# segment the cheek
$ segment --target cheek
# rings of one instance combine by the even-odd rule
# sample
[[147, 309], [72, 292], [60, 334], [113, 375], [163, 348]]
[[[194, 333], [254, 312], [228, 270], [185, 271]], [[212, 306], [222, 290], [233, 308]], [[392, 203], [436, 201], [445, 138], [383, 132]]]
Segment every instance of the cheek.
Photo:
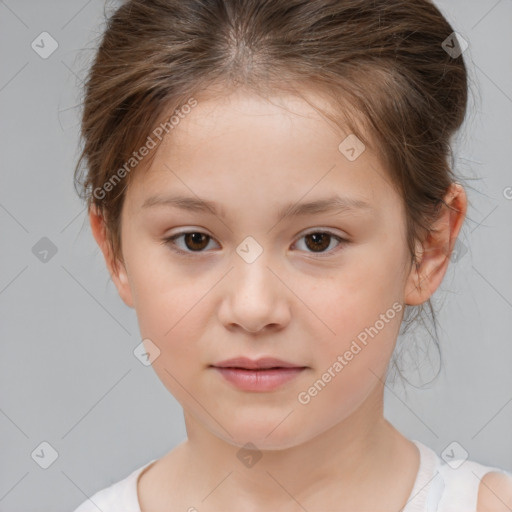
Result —
[[336, 327], [338, 336], [324, 335], [319, 341], [316, 355], [314, 371], [297, 394], [297, 406], [301, 412], [302, 423], [305, 430], [320, 431], [321, 427], [315, 419], [321, 418], [322, 425], [333, 425], [343, 420], [356, 410], [372, 394], [375, 407], [379, 407], [379, 395], [377, 391], [385, 380], [386, 372], [399, 330], [402, 307], [400, 303], [396, 303], [384, 310], [382, 316], [376, 319], [366, 313], [369, 321], [361, 321], [350, 316], [349, 311], [344, 311]]
[[189, 277], [179, 265], [172, 264], [169, 251], [157, 241], [150, 238], [144, 239], [139, 243], [134, 242], [135, 236], [127, 237], [125, 260], [129, 276], [130, 285], [134, 298], [135, 307], [142, 336], [157, 339], [164, 343], [178, 327], [187, 322], [187, 311], [192, 309], [200, 300], [202, 293], [200, 283]]
[[153, 369], [168, 391], [183, 405], [190, 402], [190, 395], [199, 396], [205, 392], [199, 387], [199, 382], [196, 378], [206, 363], [202, 360], [206, 357], [201, 348], [195, 341], [202, 338], [204, 321], [206, 313], [200, 299], [204, 292], [200, 295], [190, 292], [189, 287], [185, 287], [182, 294], [180, 288], [174, 288], [174, 293], [160, 295], [150, 294], [137, 313], [140, 331], [143, 338], [149, 338], [155, 344], [159, 351], [158, 357], [152, 362]]
[[337, 348], [373, 325], [384, 315], [387, 321], [385, 331], [396, 331], [397, 325], [390, 329], [387, 325], [398, 323], [397, 315], [401, 298], [401, 276], [397, 262], [388, 262], [381, 258], [360, 255], [361, 257], [352, 259], [333, 272], [330, 277], [321, 279], [317, 276], [313, 279], [303, 282], [302, 286], [295, 287], [298, 296], [304, 298], [304, 312], [308, 324], [320, 332], [327, 344]]
[[137, 314], [140, 331], [142, 336], [151, 339], [160, 349], [162, 353], [181, 355], [192, 351], [194, 346], [189, 340], [199, 339], [205, 319], [207, 303], [203, 300], [204, 290], [196, 290], [190, 284], [184, 285], [175, 282], [169, 285], [166, 291], [155, 292], [150, 286], [139, 289], [138, 293]]
[[[320, 285], [316, 282], [307, 293], [305, 289], [299, 292], [308, 297], [307, 303], [309, 308], [316, 313], [318, 319], [314, 318], [307, 323], [317, 331], [315, 357], [315, 378], [328, 381], [330, 390], [338, 389], [343, 395], [343, 388], [358, 389], [364, 394], [367, 387], [376, 381], [375, 374], [380, 376], [384, 375], [397, 339], [403, 313], [403, 306], [400, 300], [400, 279], [399, 262], [386, 261], [382, 255], [377, 258], [369, 255], [359, 258], [345, 268], [338, 271], [337, 277]], [[343, 361], [337, 360], [340, 355]], [[330, 370], [332, 374], [324, 374]]]
[[352, 388], [365, 387], [365, 382], [375, 380], [375, 375], [383, 376], [385, 372], [393, 351], [399, 331], [403, 309], [402, 304], [397, 301], [392, 303], [372, 304], [365, 303], [363, 308], [350, 307], [340, 308], [336, 317], [333, 316], [327, 320], [336, 334], [328, 333], [317, 338], [315, 377], [320, 378], [325, 382], [336, 382], [335, 386], [348, 386]]
[[201, 299], [208, 290], [201, 286], [190, 286], [190, 280], [185, 281], [177, 275], [163, 275], [158, 279], [158, 272], [147, 273], [147, 277], [141, 274], [136, 284], [137, 301], [136, 310], [141, 339], [149, 338], [159, 351], [158, 356], [152, 364], [154, 370], [164, 385], [180, 402], [188, 398], [179, 383], [195, 394], [191, 388], [194, 384], [189, 376], [199, 369], [205, 356], [195, 341], [201, 338], [205, 319], [207, 302]]

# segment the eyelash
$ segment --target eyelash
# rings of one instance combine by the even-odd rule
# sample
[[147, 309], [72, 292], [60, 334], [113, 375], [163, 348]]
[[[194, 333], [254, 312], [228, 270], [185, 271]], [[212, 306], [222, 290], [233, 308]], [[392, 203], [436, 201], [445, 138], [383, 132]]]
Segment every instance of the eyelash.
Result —
[[[201, 254], [207, 251], [187, 251], [177, 248], [175, 241], [177, 239], [188, 234], [193, 234], [198, 233], [207, 236], [210, 242], [214, 238], [206, 233], [195, 230], [190, 231], [186, 231], [167, 237], [162, 240], [162, 244], [166, 245], [174, 252], [186, 257], [195, 257], [196, 254]], [[299, 240], [309, 235], [316, 234], [321, 234], [330, 236], [337, 240], [339, 243], [335, 248], [329, 251], [316, 253], [310, 252], [308, 253], [321, 258], [330, 256], [342, 249], [339, 247], [350, 243], [350, 241], [332, 232], [328, 231], [317, 230], [308, 232], [302, 235]]]

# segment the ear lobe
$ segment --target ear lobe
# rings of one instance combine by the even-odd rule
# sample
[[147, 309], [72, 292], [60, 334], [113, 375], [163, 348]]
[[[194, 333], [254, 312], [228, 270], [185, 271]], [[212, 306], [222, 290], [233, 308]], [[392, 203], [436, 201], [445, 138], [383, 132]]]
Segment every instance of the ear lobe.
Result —
[[92, 233], [103, 254], [107, 268], [120, 296], [127, 306], [134, 308], [133, 298], [125, 266], [123, 262], [113, 256], [111, 245], [107, 237], [107, 229], [102, 213], [92, 204], [89, 211], [89, 217]]
[[417, 242], [417, 262], [409, 274], [404, 292], [405, 303], [409, 305], [418, 305], [428, 300], [434, 293], [441, 283], [447, 270], [452, 252], [467, 211], [467, 200], [464, 188], [459, 183], [452, 183], [446, 195], [438, 217], [432, 226], [431, 230], [422, 243]]

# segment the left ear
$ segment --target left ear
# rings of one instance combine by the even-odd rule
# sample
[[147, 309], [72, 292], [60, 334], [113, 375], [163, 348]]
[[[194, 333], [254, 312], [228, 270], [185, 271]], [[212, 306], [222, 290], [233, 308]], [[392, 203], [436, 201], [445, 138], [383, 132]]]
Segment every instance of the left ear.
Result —
[[428, 300], [440, 285], [445, 275], [456, 240], [466, 215], [467, 207], [467, 198], [464, 188], [459, 183], [452, 183], [444, 197], [444, 204], [430, 231], [422, 243], [417, 243], [417, 254], [418, 264], [413, 266], [405, 284], [404, 296], [405, 304], [410, 305], [418, 305]]

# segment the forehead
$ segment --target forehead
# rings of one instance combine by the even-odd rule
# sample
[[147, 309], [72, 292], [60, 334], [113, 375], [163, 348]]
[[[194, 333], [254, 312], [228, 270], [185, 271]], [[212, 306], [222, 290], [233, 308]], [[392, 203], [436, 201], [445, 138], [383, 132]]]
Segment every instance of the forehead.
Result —
[[306, 193], [332, 192], [335, 187], [341, 192], [373, 203], [388, 199], [392, 188], [389, 178], [376, 154], [366, 146], [357, 159], [350, 161], [339, 146], [348, 136], [353, 137], [348, 129], [344, 130], [330, 122], [315, 107], [330, 109], [321, 95], [308, 94], [315, 106], [292, 94], [280, 93], [267, 98], [240, 89], [228, 95], [206, 95], [197, 98], [197, 105], [188, 113], [180, 117], [179, 123], [167, 135], [156, 151], [150, 166], [137, 170], [128, 191], [129, 201], [137, 203], [139, 207], [150, 197], [161, 191], [177, 190], [205, 198], [221, 192], [219, 200], [221, 204], [242, 193], [248, 197], [257, 191], [276, 201], [284, 195], [297, 200]]

